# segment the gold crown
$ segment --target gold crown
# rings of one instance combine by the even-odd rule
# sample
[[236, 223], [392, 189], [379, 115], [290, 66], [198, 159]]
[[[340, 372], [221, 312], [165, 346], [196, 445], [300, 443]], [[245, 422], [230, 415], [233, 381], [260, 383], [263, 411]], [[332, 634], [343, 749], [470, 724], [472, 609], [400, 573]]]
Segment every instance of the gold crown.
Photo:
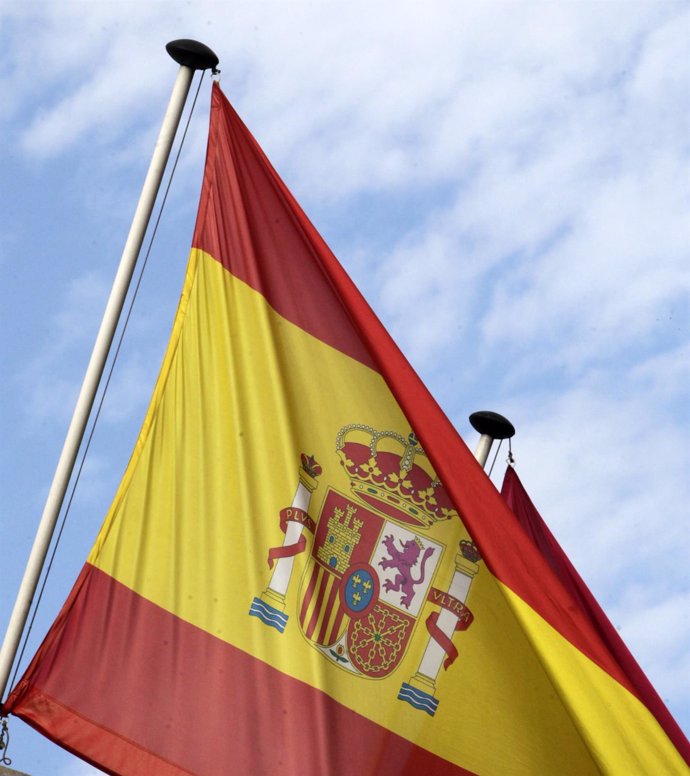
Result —
[[340, 457], [342, 465], [350, 478], [351, 490], [356, 496], [381, 513], [398, 521], [427, 528], [438, 522], [459, 516], [443, 487], [438, 479], [425, 453], [412, 432], [406, 438], [392, 431], [378, 431], [363, 424], [350, 424], [339, 431], [336, 440], [336, 449]]

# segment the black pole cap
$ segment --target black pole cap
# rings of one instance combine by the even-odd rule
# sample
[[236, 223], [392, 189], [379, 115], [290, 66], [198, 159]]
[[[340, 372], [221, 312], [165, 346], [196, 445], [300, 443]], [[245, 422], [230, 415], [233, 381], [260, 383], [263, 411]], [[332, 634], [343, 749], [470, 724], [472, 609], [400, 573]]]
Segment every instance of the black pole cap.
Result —
[[495, 439], [501, 440], [514, 437], [515, 432], [515, 428], [505, 417], [497, 413], [489, 411], [478, 411], [469, 416], [470, 423], [478, 433], [487, 435]]
[[202, 43], [188, 39], [180, 39], [167, 43], [166, 48], [168, 53], [179, 65], [188, 67], [194, 70], [198, 70], [215, 69], [219, 63], [219, 59], [211, 49]]

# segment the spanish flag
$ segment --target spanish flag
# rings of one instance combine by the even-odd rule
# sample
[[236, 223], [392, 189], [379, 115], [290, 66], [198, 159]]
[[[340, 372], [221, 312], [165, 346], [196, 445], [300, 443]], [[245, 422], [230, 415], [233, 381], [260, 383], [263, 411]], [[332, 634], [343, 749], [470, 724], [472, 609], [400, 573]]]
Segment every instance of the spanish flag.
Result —
[[130, 776], [330, 775], [337, 776], [465, 775], [506, 776], [672, 775], [689, 773], [690, 747], [676, 726], [639, 688], [577, 599], [498, 493], [290, 194], [215, 84], [204, 182], [186, 279], [164, 363], [131, 460], [89, 558], [55, 624], [4, 708], [108, 773]]

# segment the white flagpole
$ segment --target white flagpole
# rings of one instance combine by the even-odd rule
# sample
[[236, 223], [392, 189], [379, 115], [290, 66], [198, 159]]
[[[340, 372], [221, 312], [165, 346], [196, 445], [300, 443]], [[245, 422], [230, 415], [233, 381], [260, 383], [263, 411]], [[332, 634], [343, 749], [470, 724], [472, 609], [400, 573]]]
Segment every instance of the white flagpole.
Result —
[[0, 652], [0, 698], [3, 698], [8, 680], [66, 492], [115, 332], [179, 123], [195, 70], [215, 69], [219, 58], [204, 44], [189, 40], [178, 40], [167, 44], [166, 49], [170, 55], [180, 66], [125, 245], [114, 282], [53, 479], [28, 562]]

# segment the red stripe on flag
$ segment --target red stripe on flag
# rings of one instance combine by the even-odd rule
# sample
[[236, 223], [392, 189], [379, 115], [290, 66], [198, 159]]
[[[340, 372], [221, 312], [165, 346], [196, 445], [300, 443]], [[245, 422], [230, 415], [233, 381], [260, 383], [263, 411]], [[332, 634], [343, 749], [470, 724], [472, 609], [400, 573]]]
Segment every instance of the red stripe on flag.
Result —
[[310, 601], [316, 599], [312, 609], [311, 614], [307, 622], [302, 622], [304, 628], [304, 632], [307, 637], [311, 639], [318, 623], [319, 614], [324, 595], [324, 589], [328, 583], [328, 575], [319, 566], [315, 564], [316, 586]]
[[311, 575], [302, 603], [299, 615], [299, 621], [306, 634], [306, 631], [305, 623], [310, 603], [313, 597], [318, 579], [319, 566], [314, 563]]
[[339, 608], [340, 604], [338, 592], [340, 580], [337, 578], [333, 578], [327, 601], [324, 609], [321, 627], [315, 641], [321, 645], [328, 646], [331, 644], [330, 631], [328, 625], [332, 615], [333, 607], [336, 606]]
[[338, 610], [329, 635], [329, 645], [334, 643], [340, 635], [340, 630], [344, 617], [344, 610], [339, 601]]
[[[328, 773], [350, 776], [471, 776], [470, 772], [455, 766], [344, 707], [316, 688], [287, 676], [255, 658], [158, 607], [94, 567], [86, 566], [51, 632], [21, 682], [10, 697], [3, 711], [14, 713], [52, 739], [109, 772], [138, 776], [220, 775], [237, 773], [321, 776]], [[59, 659], [64, 648], [69, 659]], [[195, 741], [205, 741], [204, 746], [191, 745]]]

